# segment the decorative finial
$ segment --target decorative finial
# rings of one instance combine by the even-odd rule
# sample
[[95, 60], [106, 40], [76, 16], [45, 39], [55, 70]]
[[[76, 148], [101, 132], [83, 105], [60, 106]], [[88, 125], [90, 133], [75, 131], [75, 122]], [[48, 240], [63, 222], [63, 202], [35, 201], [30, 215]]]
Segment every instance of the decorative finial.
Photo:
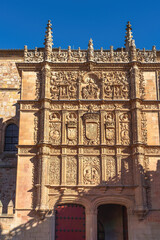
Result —
[[46, 61], [50, 61], [51, 60], [52, 46], [53, 44], [52, 29], [51, 25], [52, 27], [51, 21], [49, 20], [46, 28], [47, 30], [46, 32], [44, 46], [45, 44], [45, 59]]
[[137, 53], [136, 49], [135, 40], [132, 39], [130, 49], [130, 55], [131, 61], [137, 61]]
[[90, 39], [88, 45], [88, 61], [94, 61], [94, 54], [93, 41], [94, 40]]
[[126, 51], [130, 51], [129, 50], [130, 45], [131, 47], [132, 37], [133, 39], [132, 32], [131, 30], [132, 30], [130, 22], [128, 20], [127, 24], [126, 29], [125, 43]]

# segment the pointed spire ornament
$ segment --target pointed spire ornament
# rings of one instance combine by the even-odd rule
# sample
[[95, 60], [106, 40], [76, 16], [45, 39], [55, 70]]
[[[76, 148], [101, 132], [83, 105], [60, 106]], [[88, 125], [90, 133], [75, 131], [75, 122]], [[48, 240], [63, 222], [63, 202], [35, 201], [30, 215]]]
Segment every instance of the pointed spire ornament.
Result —
[[94, 54], [93, 41], [94, 40], [90, 39], [88, 45], [88, 61], [94, 61]]
[[52, 27], [51, 27], [52, 25], [50, 20], [49, 20], [46, 28], [47, 30], [46, 32], [44, 46], [45, 44], [45, 59], [46, 61], [50, 61], [51, 60], [52, 48], [53, 42], [52, 31]]
[[125, 43], [126, 51], [129, 51], [129, 47], [131, 46], [132, 42], [132, 38], [133, 38], [132, 33], [131, 29], [132, 30], [130, 22], [128, 20], [127, 24], [126, 29]]
[[137, 61], [137, 52], [135, 42], [136, 41], [132, 39], [130, 49], [130, 57], [131, 61]]

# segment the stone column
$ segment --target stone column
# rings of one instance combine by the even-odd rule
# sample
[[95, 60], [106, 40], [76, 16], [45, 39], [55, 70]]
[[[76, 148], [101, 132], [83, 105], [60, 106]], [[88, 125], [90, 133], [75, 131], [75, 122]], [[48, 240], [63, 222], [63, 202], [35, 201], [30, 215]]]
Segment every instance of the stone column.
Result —
[[132, 129], [131, 131], [133, 136], [132, 137], [133, 140], [132, 145], [132, 153], [133, 167], [134, 185], [136, 186], [135, 191], [135, 210], [141, 219], [143, 217], [147, 210], [145, 186], [144, 185], [144, 155], [144, 144], [142, 141], [141, 124], [141, 118], [140, 89], [139, 90], [140, 82], [139, 71], [138, 67], [135, 62], [132, 67], [131, 70], [131, 97], [132, 101], [131, 103], [132, 123]]
[[86, 209], [86, 240], [97, 240], [97, 209], [96, 211], [93, 209]]
[[48, 170], [50, 154], [49, 139], [49, 118], [50, 104], [49, 100], [50, 96], [50, 78], [51, 74], [50, 67], [47, 62], [44, 62], [43, 65], [41, 72], [42, 72], [42, 76], [41, 97], [41, 106], [39, 123], [39, 129], [40, 137], [38, 145], [39, 156], [38, 160], [39, 160], [39, 189], [39, 194], [38, 192], [39, 199], [37, 199], [38, 205], [38, 210], [43, 213], [49, 209], [48, 202], [48, 191], [49, 191], [47, 186], [49, 181], [48, 176], [49, 178]]

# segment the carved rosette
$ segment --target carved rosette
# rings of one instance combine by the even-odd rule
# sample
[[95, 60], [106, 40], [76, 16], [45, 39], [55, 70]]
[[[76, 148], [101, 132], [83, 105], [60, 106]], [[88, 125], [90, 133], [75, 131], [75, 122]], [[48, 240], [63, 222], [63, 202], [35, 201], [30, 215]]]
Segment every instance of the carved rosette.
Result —
[[116, 162], [115, 157], [111, 156], [106, 156], [106, 179], [107, 183], [116, 183]]
[[104, 83], [104, 99], [129, 99], [130, 93], [129, 81], [129, 77], [127, 72], [104, 72], [103, 71], [102, 76]]
[[59, 72], [52, 72], [51, 75], [51, 82], [50, 80], [51, 89], [50, 87], [51, 98], [55, 100], [62, 99], [76, 99], [77, 97], [77, 84], [78, 72], [66, 71], [61, 71]]
[[120, 128], [120, 134], [121, 144], [124, 145], [129, 145], [130, 143], [130, 114], [128, 113], [124, 113], [119, 116]]
[[99, 118], [99, 114], [97, 113], [85, 113], [83, 116], [83, 123], [84, 121], [83, 130], [83, 140], [85, 145], [95, 145], [99, 144], [100, 134]]
[[83, 158], [83, 183], [87, 185], [95, 185], [100, 184], [100, 161], [99, 157], [91, 156], [87, 157], [87, 156]]
[[106, 114], [105, 119], [105, 132], [106, 144], [111, 145], [113, 145], [115, 142], [115, 117], [113, 113], [111, 112], [110, 112]]
[[49, 173], [49, 184], [52, 185], [59, 185], [60, 183], [60, 158], [57, 156], [52, 156], [50, 160]]
[[76, 185], [77, 183], [77, 158], [73, 156], [67, 156], [66, 161], [66, 184], [69, 185]]
[[49, 137], [51, 144], [53, 144], [57, 145], [61, 143], [61, 117], [60, 113], [56, 112], [52, 112], [49, 117], [50, 119], [50, 125], [49, 123], [50, 128]]
[[74, 112], [69, 112], [71, 113], [67, 113], [66, 119], [66, 123], [67, 139], [67, 144], [76, 145], [77, 143], [77, 114]]

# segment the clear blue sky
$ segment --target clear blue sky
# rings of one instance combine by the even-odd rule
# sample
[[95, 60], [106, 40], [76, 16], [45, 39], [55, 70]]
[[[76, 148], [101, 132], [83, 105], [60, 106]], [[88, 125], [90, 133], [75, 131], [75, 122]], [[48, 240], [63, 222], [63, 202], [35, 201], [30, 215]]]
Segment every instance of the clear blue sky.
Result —
[[52, 22], [54, 47], [68, 48], [68, 45], [75, 49], [79, 47], [82, 49], [86, 49], [90, 38], [94, 39], [93, 40], [95, 50], [101, 47], [105, 49], [109, 49], [110, 45], [114, 45], [114, 49], [124, 46], [125, 30], [125, 26], [127, 21], [131, 22], [133, 30], [133, 34], [137, 48], [143, 49], [141, 48], [151, 49], [154, 44], [158, 50], [160, 47], [160, 0], [145, 1], [137, 0], [130, 1], [122, 0], [115, 1], [101, 0], [94, 1], [94, 0], [46, 0], [26, 0], [0, 0], [0, 49], [23, 49], [26, 44], [28, 48], [43, 47], [45, 32], [45, 27], [49, 18]]

